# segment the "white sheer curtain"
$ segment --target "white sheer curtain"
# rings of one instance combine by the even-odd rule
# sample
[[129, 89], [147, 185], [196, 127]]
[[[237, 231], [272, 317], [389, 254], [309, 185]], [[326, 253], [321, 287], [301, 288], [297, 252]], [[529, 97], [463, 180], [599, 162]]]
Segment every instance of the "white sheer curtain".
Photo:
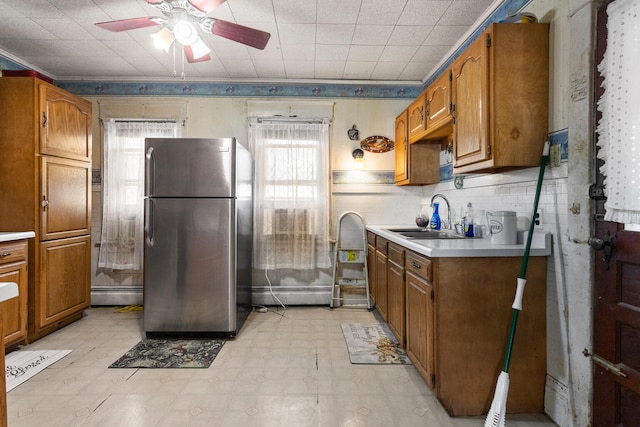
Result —
[[120, 270], [140, 270], [143, 265], [143, 208], [144, 186], [144, 138], [149, 137], [179, 137], [180, 126], [174, 122], [112, 120], [104, 121], [104, 135], [102, 229], [98, 262], [98, 267]]
[[303, 270], [330, 267], [329, 226], [329, 123], [273, 122], [266, 121], [260, 122], [254, 121], [250, 124], [249, 141], [255, 164], [254, 219], [254, 268], [270, 270], [281, 269], [292, 269]]
[[604, 78], [603, 86], [604, 93], [598, 103], [598, 109], [603, 114], [597, 129], [599, 135], [599, 157], [605, 161], [601, 171], [605, 176], [606, 208], [605, 220], [629, 224], [640, 224], [640, 80], [637, 76], [640, 65], [640, 0], [616, 0], [607, 7], [607, 26], [608, 30], [606, 51], [598, 69]]

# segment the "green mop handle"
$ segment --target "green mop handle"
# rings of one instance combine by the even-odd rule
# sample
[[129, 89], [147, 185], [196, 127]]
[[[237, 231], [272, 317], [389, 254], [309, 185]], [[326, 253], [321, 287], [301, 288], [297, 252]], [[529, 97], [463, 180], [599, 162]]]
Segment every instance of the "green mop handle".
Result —
[[515, 334], [519, 313], [522, 308], [522, 299], [526, 282], [526, 274], [532, 239], [534, 231], [540, 195], [545, 169], [548, 163], [549, 157], [549, 148], [550, 144], [547, 140], [544, 145], [539, 172], [536, 190], [532, 215], [520, 272], [517, 282], [518, 284], [516, 294], [513, 305], [512, 318], [507, 346], [503, 368], [504, 372], [508, 373]]

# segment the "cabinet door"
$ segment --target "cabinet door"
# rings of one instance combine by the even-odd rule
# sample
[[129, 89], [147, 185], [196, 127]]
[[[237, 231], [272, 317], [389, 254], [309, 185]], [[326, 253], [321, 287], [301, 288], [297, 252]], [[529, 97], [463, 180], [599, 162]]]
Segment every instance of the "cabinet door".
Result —
[[427, 106], [426, 123], [427, 134], [429, 138], [433, 138], [444, 137], [450, 134], [452, 130], [450, 124], [452, 120], [451, 113], [451, 81], [452, 75], [450, 70], [446, 70], [429, 86], [426, 92], [426, 102]]
[[40, 153], [85, 161], [91, 161], [91, 103], [56, 87], [41, 82], [40, 87], [40, 111], [39, 124], [41, 128], [40, 139]]
[[387, 292], [387, 322], [390, 329], [400, 344], [404, 347], [405, 339], [405, 272], [404, 267], [393, 262], [390, 257], [388, 261]]
[[0, 244], [0, 282], [13, 282], [18, 284], [18, 297], [5, 301], [1, 303], [4, 337], [4, 345], [9, 346], [25, 340], [27, 328], [27, 302], [28, 296], [27, 263], [26, 259], [27, 255], [27, 245], [25, 241]]
[[486, 44], [486, 39], [483, 35], [474, 41], [452, 65], [454, 116], [454, 151], [455, 157], [454, 168], [488, 159], [491, 155], [488, 148], [489, 118], [489, 88], [488, 63], [489, 49]]
[[41, 226], [40, 241], [88, 234], [90, 229], [91, 186], [91, 164], [89, 163], [43, 155], [41, 159], [41, 193], [40, 198]]
[[408, 145], [407, 122], [407, 110], [406, 110], [396, 118], [395, 125], [395, 145], [394, 149], [395, 153], [395, 182], [398, 183], [408, 179]]
[[371, 304], [375, 304], [377, 295], [376, 290], [376, 273], [375, 275], [376, 270], [375, 266], [376, 260], [376, 252], [375, 247], [369, 244], [367, 248], [367, 255], [368, 275], [369, 289]]
[[90, 306], [90, 285], [91, 263], [90, 236], [83, 236], [40, 243], [39, 283], [35, 290], [36, 309], [34, 322], [37, 330], [52, 325], [66, 317], [82, 311]]
[[409, 271], [406, 274], [406, 352], [422, 376], [430, 387], [434, 389], [435, 383], [434, 342], [434, 313], [432, 295], [432, 285], [427, 281]]
[[414, 141], [414, 136], [416, 138], [426, 130], [427, 124], [426, 117], [427, 117], [425, 93], [423, 93], [412, 102], [408, 108], [408, 138], [410, 143]]
[[379, 251], [376, 251], [375, 276], [376, 284], [375, 282], [376, 296], [376, 307], [383, 320], [387, 321], [387, 256]]

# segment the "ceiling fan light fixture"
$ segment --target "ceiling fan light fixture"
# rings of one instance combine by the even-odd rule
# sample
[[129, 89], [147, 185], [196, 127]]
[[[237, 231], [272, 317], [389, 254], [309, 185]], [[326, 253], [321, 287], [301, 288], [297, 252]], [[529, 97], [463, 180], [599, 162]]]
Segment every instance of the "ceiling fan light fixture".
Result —
[[154, 46], [159, 49], [163, 50], [168, 54], [169, 50], [175, 39], [175, 38], [172, 32], [166, 27], [165, 27], [157, 32], [150, 35], [153, 40]]
[[201, 37], [198, 37], [196, 41], [191, 46], [192, 51], [194, 59], [198, 59], [202, 57], [203, 57], [211, 52], [211, 50], [202, 39]]
[[173, 30], [174, 35], [176, 40], [183, 45], [190, 46], [194, 44], [199, 38], [198, 32], [196, 27], [191, 22], [184, 20], [178, 20], [175, 24]]

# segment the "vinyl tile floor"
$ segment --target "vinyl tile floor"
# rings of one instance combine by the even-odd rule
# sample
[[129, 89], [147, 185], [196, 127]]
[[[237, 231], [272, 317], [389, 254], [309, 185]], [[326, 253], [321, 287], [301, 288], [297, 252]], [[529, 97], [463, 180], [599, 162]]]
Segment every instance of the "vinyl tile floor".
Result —
[[[365, 310], [318, 307], [291, 307], [262, 313], [252, 312], [237, 337], [226, 342], [209, 369], [108, 369], [110, 365], [143, 338], [141, 311], [116, 312], [116, 307], [93, 307], [78, 321], [21, 349], [46, 350], [69, 349], [73, 352], [7, 393], [8, 421], [10, 427], [37, 426], [110, 426], [305, 427], [391, 427], [467, 427], [484, 425], [484, 418], [450, 418], [412, 365], [351, 365], [340, 324], [376, 322], [374, 314]], [[513, 427], [556, 426], [545, 414], [507, 416], [507, 425]]]

